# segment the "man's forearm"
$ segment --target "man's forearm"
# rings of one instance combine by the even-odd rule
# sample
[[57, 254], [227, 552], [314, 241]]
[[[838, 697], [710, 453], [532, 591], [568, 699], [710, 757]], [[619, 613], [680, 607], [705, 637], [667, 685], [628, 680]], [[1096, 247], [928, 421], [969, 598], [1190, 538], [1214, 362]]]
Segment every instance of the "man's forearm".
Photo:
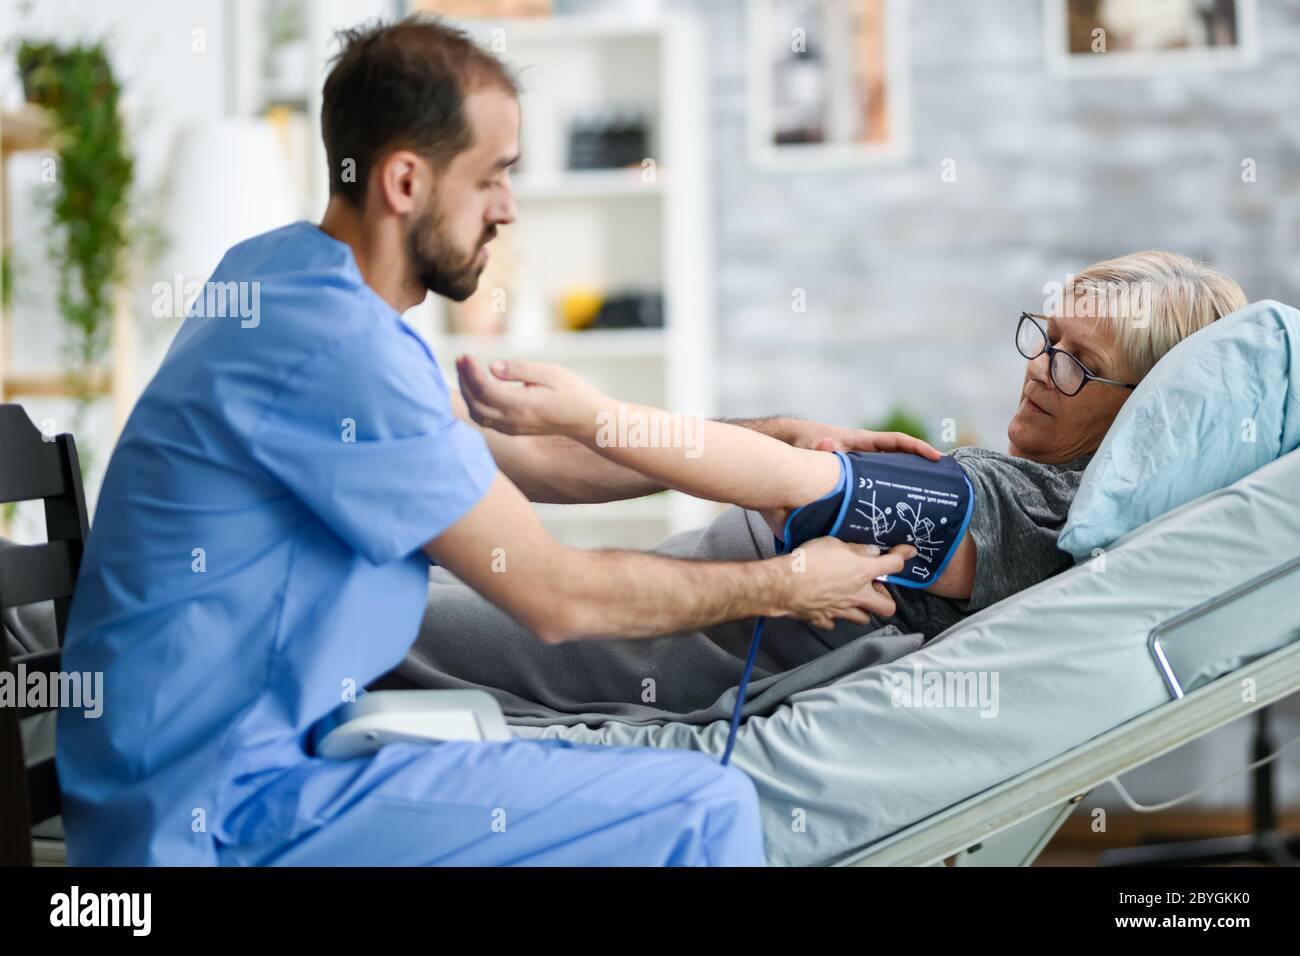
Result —
[[640, 497], [664, 490], [662, 485], [635, 471], [607, 459], [578, 442], [562, 436], [505, 436], [489, 430], [484, 434], [501, 470], [521, 489], [529, 500], [538, 503], [578, 504], [611, 502]]
[[751, 418], [718, 418], [713, 420], [718, 422], [748, 429], [784, 442], [789, 442], [790, 423], [798, 421], [794, 416], [782, 415]]
[[869, 581], [881, 574], [898, 572], [907, 556], [874, 558], [832, 538], [808, 542], [795, 555], [738, 563], [700, 562], [629, 551], [587, 552], [563, 546], [550, 536], [517, 487], [499, 473], [479, 502], [449, 528], [425, 544], [425, 553], [547, 643], [597, 636], [642, 637], [697, 629], [728, 620], [759, 616], [795, 616], [821, 627], [830, 627], [838, 616], [865, 622], [867, 611], [892, 611], [892, 603], [882, 605]]
[[697, 562], [632, 551], [583, 551], [561, 545], [551, 537], [517, 488], [500, 473], [482, 498], [467, 514], [424, 547], [427, 554], [547, 643], [599, 635], [644, 636], [694, 629], [734, 618], [796, 613], [792, 600], [818, 587], [828, 576], [809, 570], [815, 559], [803, 555], [805, 573], [793, 574], [794, 557], [735, 563]]
[[561, 599], [573, 615], [566, 622], [567, 637], [577, 639], [602, 636], [647, 637], [705, 628], [722, 622], [762, 616], [784, 616], [790, 613], [788, 603], [794, 558], [783, 557], [747, 562], [711, 562], [671, 558], [631, 551], [609, 550], [571, 553], [574, 573], [566, 575]]
[[453, 412], [460, 418], [483, 435], [499, 468], [532, 502], [568, 504], [608, 502], [640, 497], [662, 491], [663, 487], [634, 471], [607, 460], [581, 444], [560, 435], [512, 436], [482, 427], [473, 420], [459, 390], [450, 389]]

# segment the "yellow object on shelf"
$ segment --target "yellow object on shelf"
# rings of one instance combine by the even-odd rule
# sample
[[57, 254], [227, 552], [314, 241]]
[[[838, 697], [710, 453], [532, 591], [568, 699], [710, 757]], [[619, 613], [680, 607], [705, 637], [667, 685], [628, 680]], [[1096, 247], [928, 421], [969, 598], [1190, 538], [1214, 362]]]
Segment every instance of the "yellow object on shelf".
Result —
[[559, 305], [559, 311], [562, 328], [571, 331], [577, 331], [590, 327], [595, 321], [604, 303], [604, 295], [594, 288], [576, 287], [561, 295]]

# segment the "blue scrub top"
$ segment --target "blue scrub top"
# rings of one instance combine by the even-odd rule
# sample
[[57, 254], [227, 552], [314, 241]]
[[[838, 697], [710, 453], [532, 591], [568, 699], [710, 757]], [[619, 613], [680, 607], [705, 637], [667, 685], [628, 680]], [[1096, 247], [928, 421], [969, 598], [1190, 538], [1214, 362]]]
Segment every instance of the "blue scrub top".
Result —
[[310, 823], [300, 805], [268, 806], [249, 813], [258, 789], [308, 760], [304, 740], [312, 723], [399, 662], [415, 638], [426, 598], [428, 562], [419, 548], [461, 518], [483, 496], [497, 470], [481, 436], [453, 416], [445, 383], [427, 346], [363, 280], [349, 248], [306, 221], [242, 242], [227, 253], [209, 282], [235, 283], [253, 309], [229, 318], [189, 316], [126, 426], [107, 469], [71, 612], [64, 658], [66, 671], [103, 671], [105, 704], [97, 720], [69, 710], [59, 715], [57, 756], [71, 864], [208, 864], [216, 861], [215, 846], [289, 837]]

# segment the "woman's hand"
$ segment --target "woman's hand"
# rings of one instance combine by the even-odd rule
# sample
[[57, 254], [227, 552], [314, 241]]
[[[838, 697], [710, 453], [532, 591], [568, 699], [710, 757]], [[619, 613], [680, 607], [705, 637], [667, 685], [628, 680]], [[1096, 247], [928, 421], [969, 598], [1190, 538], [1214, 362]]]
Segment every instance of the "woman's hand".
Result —
[[599, 412], [610, 405], [610, 399], [570, 370], [554, 364], [515, 360], [493, 361], [490, 366], [491, 375], [487, 374], [471, 356], [458, 356], [456, 364], [461, 391], [471, 417], [479, 425], [510, 435], [559, 434], [577, 438], [596, 432]]
[[790, 444], [799, 447], [822, 451], [901, 452], [919, 455], [931, 460], [938, 460], [942, 454], [924, 441], [900, 432], [877, 432], [798, 420], [788, 420], [778, 437]]

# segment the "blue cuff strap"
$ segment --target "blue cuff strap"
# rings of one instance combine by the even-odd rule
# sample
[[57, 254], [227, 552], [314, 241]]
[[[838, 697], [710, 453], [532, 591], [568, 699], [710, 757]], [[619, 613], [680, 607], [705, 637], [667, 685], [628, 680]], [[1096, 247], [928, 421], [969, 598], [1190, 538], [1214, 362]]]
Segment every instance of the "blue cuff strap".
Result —
[[842, 475], [835, 491], [794, 511], [785, 522], [783, 553], [813, 538], [831, 535], [850, 542], [877, 545], [883, 550], [898, 544], [912, 544], [918, 551], [899, 575], [888, 575], [886, 580], [905, 587], [926, 588], [941, 576], [967, 529], [973, 509], [974, 493], [967, 476], [949, 455], [936, 462], [910, 453], [839, 453]]

